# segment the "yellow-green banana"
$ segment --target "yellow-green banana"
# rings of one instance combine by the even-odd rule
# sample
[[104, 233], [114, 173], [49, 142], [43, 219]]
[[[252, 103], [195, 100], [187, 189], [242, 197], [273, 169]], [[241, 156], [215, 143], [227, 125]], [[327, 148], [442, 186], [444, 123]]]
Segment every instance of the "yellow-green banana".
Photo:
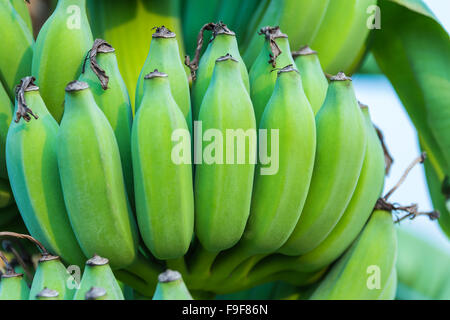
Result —
[[93, 42], [92, 36], [88, 20], [86, 14], [86, 0], [59, 0], [55, 10], [42, 27], [38, 35], [35, 46], [35, 51], [32, 62], [32, 74], [37, 78], [37, 83], [40, 87], [42, 97], [46, 104], [48, 109], [55, 119], [60, 123], [64, 110], [64, 89], [68, 82], [78, 78], [81, 72], [83, 61]]
[[376, 4], [377, 0], [340, 0], [336, 1], [330, 1], [323, 19], [315, 37], [309, 42], [301, 44], [308, 44], [317, 51], [324, 70], [329, 73], [334, 74], [341, 70], [348, 72], [347, 68], [354, 63], [354, 59], [358, 57], [360, 49], [364, 44], [370, 30], [366, 24], [369, 15], [367, 11], [370, 6]]
[[259, 33], [264, 37], [264, 46], [252, 66], [249, 73], [250, 89], [250, 94], [255, 113], [256, 123], [259, 126], [262, 115], [267, 104], [274, 90], [276, 79], [277, 81], [277, 73], [273, 72], [275, 67], [283, 68], [289, 65], [294, 65], [294, 61], [291, 55], [288, 39], [287, 35], [281, 32], [279, 27], [272, 27], [268, 26], [261, 29]]
[[84, 70], [79, 79], [87, 83], [91, 89], [95, 100], [98, 106], [103, 112], [108, 120], [114, 132], [119, 149], [122, 166], [128, 197], [131, 203], [134, 203], [133, 178], [131, 151], [131, 130], [133, 118], [131, 104], [126, 86], [121, 76], [118, 66], [114, 48], [104, 40], [100, 39], [96, 39], [93, 46], [89, 52], [89, 65], [85, 66]]
[[6, 165], [5, 152], [6, 140], [8, 129], [13, 117], [13, 113], [14, 107], [6, 91], [1, 82], [0, 83], [0, 178], [8, 179]]
[[140, 73], [136, 90], [136, 98], [135, 107], [136, 113], [139, 108], [144, 94], [144, 77], [155, 69], [157, 69], [165, 73], [169, 76], [170, 87], [173, 98], [182, 112], [190, 129], [192, 125], [192, 119], [188, 79], [184, 67], [180, 58], [180, 54], [175, 34], [165, 27], [162, 26], [157, 28], [153, 34], [148, 55], [146, 60]]
[[193, 299], [186, 286], [183, 281], [181, 274], [179, 272], [168, 269], [163, 273], [158, 276], [158, 283], [152, 300], [193, 300]]
[[81, 248], [86, 256], [91, 256], [96, 253], [108, 258], [113, 268], [125, 267], [133, 262], [136, 256], [137, 231], [134, 219], [126, 193], [118, 146], [112, 128], [107, 119], [96, 103], [87, 83], [78, 81], [73, 81], [67, 85], [65, 103], [66, 107], [59, 131], [58, 138], [57, 156], [65, 203], [70, 218], [71, 224]]
[[299, 255], [307, 253], [319, 245], [337, 224], [349, 202], [354, 191], [360, 174], [366, 149], [367, 134], [363, 116], [357, 102], [351, 79], [341, 72], [332, 77], [324, 104], [316, 116], [317, 140], [317, 146], [314, 170], [308, 195], [298, 223], [288, 240], [280, 250], [281, 253], [289, 255]]
[[333, 299], [345, 300], [350, 299], [369, 300], [393, 298], [392, 294], [396, 279], [395, 266], [397, 254], [397, 238], [391, 213], [383, 210], [375, 210], [372, 215], [367, 224], [357, 239], [341, 258], [333, 266], [312, 295], [311, 299]]
[[1, 275], [0, 286], [0, 300], [28, 300], [29, 294], [29, 289], [27, 284], [23, 276], [23, 274], [14, 272], [14, 269], [7, 269], [7, 271]]
[[43, 255], [39, 261], [32, 283], [29, 295], [29, 300], [36, 300], [38, 295], [44, 288], [57, 291], [58, 295], [56, 296], [57, 300], [72, 300], [75, 292], [75, 288], [68, 285], [70, 282], [70, 275], [57, 256]]
[[[278, 71], [278, 76], [274, 91], [263, 114], [261, 123], [259, 127], [261, 140], [261, 130], [265, 130], [268, 137], [267, 142], [260, 140], [260, 146], [267, 143], [265, 150], [271, 150], [272, 163], [259, 162], [256, 168], [250, 214], [243, 238], [243, 243], [247, 244], [251, 253], [270, 253], [281, 247], [288, 238], [295, 227], [300, 216], [308, 191], [313, 170], [316, 145], [316, 131], [314, 117], [311, 108], [302, 88], [300, 73], [291, 65]], [[276, 150], [272, 149], [275, 145]]]
[[304, 46], [298, 50], [292, 53], [296, 65], [302, 77], [302, 82], [305, 93], [310, 103], [315, 115], [319, 111], [325, 99], [328, 86], [328, 82], [321, 67], [321, 65], [316, 51], [312, 50], [307, 46]]
[[0, 209], [6, 208], [14, 203], [14, 200], [11, 188], [9, 183], [8, 180], [0, 178]]
[[236, 39], [235, 33], [222, 23], [210, 24], [210, 27], [213, 33], [212, 38], [205, 52], [202, 56], [199, 62], [195, 80], [191, 91], [192, 97], [192, 112], [193, 120], [198, 120], [201, 105], [205, 94], [211, 82], [216, 61], [220, 57], [229, 54], [238, 62], [240, 74], [247, 92], [249, 92], [249, 81], [247, 69], [240, 55]]
[[315, 35], [325, 14], [329, 2], [334, 2], [327, 0], [316, 1], [304, 0], [270, 0], [270, 2], [265, 10], [264, 14], [259, 22], [257, 28], [247, 31], [252, 34], [248, 41], [243, 57], [246, 64], [251, 65], [256, 58], [262, 47], [262, 43], [258, 41], [257, 31], [265, 25], [279, 25], [282, 30], [289, 36], [290, 42], [292, 47], [298, 47], [302, 45], [309, 44], [311, 40]]
[[[252, 103], [246, 89], [241, 73], [241, 62], [228, 54], [217, 59], [211, 81], [200, 108], [199, 121], [205, 136], [199, 138], [210, 142], [197, 145], [195, 158], [197, 163], [195, 173], [195, 228], [197, 236], [205, 249], [209, 251], [220, 251], [231, 247], [241, 238], [249, 214], [253, 182], [256, 153], [256, 126]], [[221, 37], [231, 37], [229, 34]], [[219, 35], [213, 42], [218, 41]]]
[[339, 221], [323, 242], [317, 247], [311, 251], [299, 257], [287, 257], [273, 256], [278, 260], [280, 265], [292, 265], [295, 270], [302, 272], [310, 272], [318, 270], [328, 265], [338, 258], [350, 245], [360, 232], [369, 217], [378, 198], [381, 194], [383, 188], [385, 171], [384, 164], [384, 153], [379, 139], [370, 119], [368, 108], [365, 105], [362, 109], [368, 134], [368, 139], [365, 156], [362, 168], [356, 188], [348, 205]]
[[183, 114], [171, 94], [170, 76], [156, 70], [145, 76], [143, 100], [134, 120], [132, 134], [132, 149], [138, 225], [145, 244], [157, 259], [173, 259], [181, 257], [187, 252], [192, 238], [194, 223], [194, 202], [192, 176], [190, 134]]
[[14, 8], [21, 17], [31, 32], [33, 31], [32, 24], [32, 22], [29, 10], [25, 0], [10, 0], [10, 1]]
[[[56, 154], [57, 142], [58, 124], [48, 111], [39, 93], [39, 89], [34, 83], [34, 77], [23, 78], [17, 91], [16, 108], [15, 112], [17, 117], [11, 124], [8, 133], [6, 147], [6, 159], [9, 178], [14, 197], [23, 219], [31, 235], [40, 241], [52, 252], [60, 256], [66, 261], [73, 264], [82, 263], [85, 258], [78, 244], [76, 237], [72, 230], [65, 206], [60, 180]], [[32, 119], [30, 114], [36, 118]]]
[[92, 287], [98, 287], [103, 288], [106, 292], [107, 297], [104, 299], [111, 300], [125, 300], [121, 289], [109, 265], [108, 259], [95, 255], [86, 262], [86, 266], [78, 289], [77, 289], [73, 298], [75, 300], [85, 300], [88, 293]]
[[151, 28], [163, 25], [176, 33], [180, 52], [180, 57], [184, 57], [184, 50], [181, 26], [181, 19], [180, 0], [167, 0], [163, 1], [155, 0], [133, 0], [121, 1], [99, 0], [87, 0], [88, 13], [94, 36], [105, 40], [114, 45], [117, 53], [117, 57], [120, 70], [128, 89], [132, 103], [135, 103], [135, 91], [139, 74], [148, 53], [150, 42], [149, 32], [151, 32]]

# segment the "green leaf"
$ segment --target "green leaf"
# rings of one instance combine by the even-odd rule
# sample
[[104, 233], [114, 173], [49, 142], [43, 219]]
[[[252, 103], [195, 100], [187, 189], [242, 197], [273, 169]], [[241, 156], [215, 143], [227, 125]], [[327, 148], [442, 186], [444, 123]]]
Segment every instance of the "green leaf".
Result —
[[381, 12], [381, 30], [374, 30], [374, 40], [372, 50], [378, 65], [391, 82], [417, 130], [422, 147], [427, 153], [429, 161], [440, 184], [442, 184], [444, 177], [450, 175], [450, 58], [450, 43], [448, 34], [437, 21], [423, 2], [419, 0], [385, 0], [380, 2]]

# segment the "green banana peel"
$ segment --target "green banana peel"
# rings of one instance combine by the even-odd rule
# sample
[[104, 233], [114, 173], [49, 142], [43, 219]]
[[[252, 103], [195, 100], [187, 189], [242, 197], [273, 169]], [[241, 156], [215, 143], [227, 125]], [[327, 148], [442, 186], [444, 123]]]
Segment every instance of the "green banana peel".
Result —
[[[383, 13], [381, 22], [382, 28], [374, 33], [374, 37], [372, 51], [380, 68], [392, 84], [417, 130], [421, 145], [427, 156], [438, 180], [442, 182], [446, 176], [449, 176], [450, 168], [450, 112], [447, 103], [450, 97], [450, 77], [448, 73], [450, 66], [448, 58], [450, 51], [450, 44], [447, 33], [422, 1], [414, 0], [385, 1], [379, 2]], [[444, 229], [448, 229], [449, 219], [441, 219], [441, 225], [445, 224]], [[399, 15], [403, 19], [398, 19]]]

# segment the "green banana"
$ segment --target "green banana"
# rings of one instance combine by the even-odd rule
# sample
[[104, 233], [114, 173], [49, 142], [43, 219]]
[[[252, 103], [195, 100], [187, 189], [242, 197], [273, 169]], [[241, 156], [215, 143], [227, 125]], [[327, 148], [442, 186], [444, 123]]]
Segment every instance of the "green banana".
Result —
[[243, 4], [244, 3], [248, 1], [234, 0], [228, 0], [226, 1], [220, 1], [219, 6], [218, 4], [217, 14], [214, 20], [217, 21], [221, 21], [223, 22], [233, 30], [235, 30], [237, 16], [240, 11]]
[[396, 298], [396, 294], [398, 285], [398, 279], [397, 270], [394, 268], [391, 273], [389, 277], [388, 281], [385, 286], [384, 289], [381, 294], [378, 298], [378, 300], [393, 300]]
[[193, 300], [193, 299], [186, 286], [183, 281], [181, 274], [178, 272], [169, 269], [162, 273], [158, 277], [158, 283], [152, 300]]
[[185, 70], [180, 58], [180, 54], [175, 34], [165, 27], [162, 26], [157, 28], [153, 34], [149, 52], [146, 60], [140, 73], [136, 90], [136, 96], [135, 107], [136, 113], [140, 106], [144, 93], [144, 79], [146, 75], [156, 69], [160, 70], [169, 76], [170, 87], [173, 98], [182, 112], [190, 129], [192, 125], [192, 119], [189, 89], [189, 84]]
[[95, 37], [104, 39], [113, 44], [116, 50], [119, 68], [129, 91], [131, 102], [135, 102], [135, 90], [139, 74], [147, 55], [151, 40], [148, 35], [151, 28], [155, 26], [165, 26], [177, 34], [177, 39], [180, 52], [180, 57], [184, 57], [184, 47], [182, 38], [180, 0], [133, 0], [121, 1], [99, 0], [87, 0], [88, 13], [93, 32]]
[[11, 188], [9, 183], [8, 180], [2, 179], [0, 177], [0, 209], [6, 208], [14, 203], [14, 199], [13, 197]]
[[104, 288], [96, 287], [92, 287], [87, 293], [86, 291], [85, 300], [107, 300], [108, 297], [107, 292]]
[[60, 300], [58, 291], [46, 288], [45, 288], [36, 294], [36, 300]]
[[384, 163], [384, 152], [376, 131], [370, 119], [368, 108], [365, 105], [362, 109], [368, 134], [368, 140], [363, 164], [356, 188], [348, 205], [339, 221], [330, 233], [321, 244], [311, 251], [302, 256], [293, 258], [289, 257], [285, 258], [276, 256], [280, 264], [288, 265], [292, 263], [296, 270], [302, 272], [309, 272], [318, 270], [328, 265], [338, 258], [350, 245], [358, 235], [364, 226], [369, 217], [378, 198], [381, 194], [383, 188], [385, 172]]
[[[192, 94], [192, 116], [194, 121], [199, 118], [200, 108], [201, 105], [212, 78], [216, 60], [220, 57], [228, 53], [236, 60], [239, 62], [239, 71], [244, 84], [245, 89], [249, 92], [249, 81], [247, 69], [240, 55], [236, 39], [235, 33], [222, 23], [208, 25], [213, 32], [212, 38], [205, 52], [202, 56], [199, 62], [194, 59], [192, 62], [195, 65], [190, 67], [195, 69], [197, 62], [198, 62], [198, 68], [195, 80], [193, 83], [191, 94]], [[189, 59], [185, 62], [190, 63]]]
[[110, 300], [125, 300], [121, 289], [109, 265], [108, 259], [95, 255], [86, 262], [86, 266], [80, 283], [78, 289], [77, 289], [73, 298], [75, 300], [85, 300], [87, 295], [93, 287], [99, 287], [106, 291], [106, 295], [105, 299]]
[[299, 255], [307, 253], [319, 245], [331, 231], [340, 219], [346, 208], [355, 189], [362, 166], [366, 149], [367, 133], [363, 117], [356, 99], [351, 79], [341, 72], [332, 77], [324, 104], [316, 116], [317, 140], [317, 146], [314, 170], [308, 195], [298, 223], [287, 242], [280, 249], [281, 253], [289, 255]]
[[246, 29], [250, 20], [252, 19], [253, 15], [256, 11], [261, 1], [259, 0], [247, 0], [245, 1], [239, 1], [239, 9], [232, 13], [236, 15], [236, 17], [231, 27], [235, 32], [237, 36], [238, 44], [243, 43], [245, 36]]
[[32, 61], [32, 74], [37, 78], [37, 83], [40, 87], [42, 97], [46, 104], [48, 109], [55, 119], [60, 123], [64, 110], [64, 89], [67, 83], [77, 78], [80, 74], [84, 57], [92, 45], [93, 41], [92, 35], [86, 13], [86, 0], [59, 0], [55, 10], [42, 27], [38, 35], [35, 46], [35, 51]]
[[133, 117], [131, 104], [126, 86], [121, 76], [118, 66], [114, 48], [105, 41], [100, 39], [96, 39], [89, 53], [89, 67], [84, 68], [79, 80], [88, 83], [98, 107], [101, 109], [108, 120], [114, 132], [119, 149], [123, 172], [129, 200], [133, 205], [134, 201], [134, 194], [133, 175], [131, 153], [131, 130]]
[[[217, 59], [211, 81], [202, 103], [199, 118], [202, 128], [205, 132], [204, 140], [215, 141], [205, 146], [197, 146], [196, 151], [200, 151], [201, 155], [195, 155], [196, 163], [194, 192], [195, 196], [195, 227], [196, 233], [203, 247], [209, 251], [220, 251], [231, 247], [241, 238], [249, 214], [251, 199], [256, 153], [256, 127], [252, 104], [242, 79], [239, 61], [228, 54]], [[236, 158], [234, 153], [236, 149], [242, 149]]]
[[288, 39], [287, 35], [281, 32], [280, 27], [270, 27], [268, 26], [261, 29], [259, 33], [265, 37], [264, 46], [252, 66], [249, 73], [250, 89], [250, 94], [255, 113], [256, 122], [258, 126], [265, 108], [274, 90], [276, 79], [277, 81], [277, 73], [273, 72], [275, 67], [283, 68], [289, 65], [294, 65], [294, 61], [291, 55]]
[[0, 19], [2, 26], [0, 29], [0, 38], [2, 42], [0, 49], [0, 80], [3, 84], [4, 88], [8, 94], [10, 99], [14, 101], [14, 88], [21, 78], [30, 74], [31, 70], [31, 64], [33, 53], [34, 40], [32, 35], [26, 24], [8, 0], [4, 0], [0, 2]]
[[302, 46], [299, 50], [292, 53], [296, 66], [302, 77], [302, 82], [305, 93], [310, 103], [315, 115], [319, 111], [325, 99], [328, 86], [328, 82], [324, 74], [316, 51], [311, 50], [308, 46]]
[[279, 25], [282, 30], [289, 36], [291, 47], [298, 47], [302, 45], [309, 44], [316, 33], [320, 24], [323, 19], [328, 7], [328, 3], [334, 1], [324, 0], [320, 1], [300, 0], [271, 0], [266, 9], [256, 28], [247, 30], [251, 35], [245, 48], [243, 57], [246, 64], [251, 65], [256, 58], [262, 47], [262, 43], [258, 40], [257, 31], [264, 26], [269, 25]]
[[5, 151], [6, 140], [8, 129], [13, 117], [13, 112], [14, 106], [13, 106], [9, 97], [6, 91], [1, 82], [0, 83], [0, 178], [8, 179], [6, 166]]
[[[192, 176], [190, 135], [184, 116], [171, 94], [171, 87], [170, 76], [156, 70], [145, 76], [144, 93], [143, 100], [134, 120], [132, 132], [132, 149], [138, 225], [145, 244], [157, 259], [173, 259], [181, 257], [187, 252], [192, 238], [194, 223], [194, 202]], [[181, 143], [187, 144], [181, 151], [184, 155], [174, 154], [174, 148]], [[182, 141], [178, 144], [173, 138], [175, 133], [181, 134]], [[173, 157], [181, 157], [178, 161]]]
[[[21, 81], [17, 91], [16, 108], [15, 112], [18, 117], [11, 124], [8, 132], [6, 144], [6, 160], [10, 182], [14, 197], [23, 219], [31, 235], [40, 241], [52, 252], [61, 256], [66, 262], [75, 264], [80, 263], [85, 259], [72, 230], [65, 206], [60, 180], [56, 154], [58, 125], [47, 109], [39, 93], [39, 89], [34, 83], [34, 77], [25, 77]], [[31, 116], [38, 118], [31, 120]]]
[[120, 160], [119, 149], [112, 129], [106, 117], [96, 104], [92, 93], [87, 83], [78, 81], [73, 81], [67, 85], [65, 102], [66, 108], [58, 135], [57, 157], [65, 203], [72, 227], [85, 256], [91, 256], [96, 253], [108, 258], [113, 268], [121, 268], [131, 264], [136, 256], [137, 235], [135, 221], [127, 198]]
[[[184, 37], [186, 50], [188, 55], [193, 56], [195, 53], [196, 48], [197, 34], [200, 29], [203, 25], [215, 20], [217, 8], [220, 4], [220, 0], [184, 0], [182, 9], [183, 15], [182, 23], [183, 27], [183, 35]], [[246, 3], [252, 1], [244, 1]]]
[[11, 230], [11, 222], [12, 224], [14, 220], [22, 221], [22, 219], [18, 217], [20, 214], [18, 209], [16, 205], [12, 205], [8, 206], [10, 207], [2, 208], [0, 210], [0, 227], [5, 228], [9, 228], [7, 229]]
[[13, 271], [5, 273], [1, 276], [0, 287], [0, 300], [28, 300], [29, 294], [29, 289], [25, 280], [24, 279], [23, 274], [16, 273]]
[[278, 145], [279, 161], [276, 172], [270, 172], [272, 164], [258, 163], [256, 170], [252, 198], [250, 214], [242, 241], [247, 245], [252, 253], [270, 253], [281, 247], [288, 238], [295, 227], [300, 216], [308, 191], [313, 170], [316, 145], [316, 133], [314, 117], [311, 108], [302, 88], [301, 78], [298, 71], [290, 64], [277, 72], [278, 76], [274, 91], [264, 112], [259, 129], [267, 130], [272, 135], [275, 130], [279, 130], [279, 136], [276, 140], [271, 135], [267, 142], [266, 151], [273, 144]]
[[31, 32], [33, 31], [32, 24], [32, 22], [29, 10], [25, 0], [10, 0], [11, 3], [14, 8], [21, 17]]
[[[366, 11], [371, 6], [376, 4], [378, 0], [347, 0], [345, 1], [330, 1], [324, 17], [321, 23], [316, 35], [309, 43], [311, 47], [317, 50], [323, 69], [327, 72], [333, 74], [342, 70], [349, 73], [349, 68], [354, 62], [359, 55], [360, 48], [364, 46], [370, 30], [366, 23], [369, 16]], [[329, 31], [334, 29], [334, 33]]]
[[39, 293], [45, 288], [56, 291], [59, 294], [55, 298], [58, 300], [72, 300], [75, 292], [75, 288], [71, 288], [68, 284], [71, 276], [61, 262], [59, 256], [43, 255], [39, 261], [32, 283], [29, 296], [29, 300], [36, 300]]
[[337, 299], [341, 300], [354, 299], [367, 300], [392, 298], [392, 290], [395, 285], [392, 279], [396, 279], [395, 267], [397, 252], [397, 242], [396, 233], [392, 219], [391, 213], [383, 210], [375, 210], [372, 215], [367, 224], [357, 239], [342, 257], [333, 266], [329, 272], [321, 282], [311, 297], [312, 300], [321, 299]]

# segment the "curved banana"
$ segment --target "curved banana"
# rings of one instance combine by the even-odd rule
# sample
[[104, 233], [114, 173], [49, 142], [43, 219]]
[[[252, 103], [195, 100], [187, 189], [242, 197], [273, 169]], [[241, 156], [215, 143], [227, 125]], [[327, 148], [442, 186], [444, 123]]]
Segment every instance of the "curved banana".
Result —
[[0, 288], [0, 300], [28, 300], [29, 294], [29, 289], [27, 284], [22, 274], [12, 271], [1, 275]]
[[0, 18], [1, 24], [0, 33], [0, 37], [2, 44], [0, 48], [0, 79], [11, 100], [14, 100], [14, 88], [21, 78], [30, 74], [34, 42], [32, 34], [24, 21], [13, 7], [9, 0], [0, 1]]
[[367, 224], [357, 239], [341, 258], [333, 266], [326, 276], [321, 282], [311, 297], [312, 300], [319, 299], [336, 299], [341, 300], [354, 299], [363, 300], [382, 299], [392, 298], [392, 294], [388, 294], [396, 284], [391, 282], [396, 278], [395, 270], [395, 266], [397, 254], [397, 239], [391, 213], [383, 210], [375, 210], [372, 215]]
[[96, 39], [89, 53], [89, 67], [85, 67], [79, 79], [81, 81], [88, 83], [98, 107], [101, 109], [108, 120], [114, 132], [119, 149], [123, 172], [129, 200], [133, 205], [134, 201], [134, 192], [133, 175], [131, 153], [131, 132], [133, 117], [131, 104], [126, 86], [121, 76], [118, 66], [114, 48], [105, 41], [100, 39]]
[[212, 80], [214, 70], [216, 61], [219, 57], [229, 54], [236, 60], [239, 62], [239, 69], [244, 86], [249, 93], [249, 81], [247, 69], [240, 55], [236, 39], [235, 33], [229, 29], [222, 22], [217, 24], [212, 24], [211, 28], [213, 32], [212, 38], [205, 52], [202, 56], [199, 62], [195, 82], [194, 80], [191, 93], [192, 95], [192, 106], [193, 120], [197, 120], [199, 118], [200, 108], [205, 94]]
[[281, 32], [280, 28], [267, 26], [261, 29], [259, 33], [265, 37], [264, 46], [250, 69], [249, 75], [250, 87], [250, 96], [254, 107], [256, 122], [259, 127], [263, 112], [274, 90], [277, 77], [277, 73], [273, 72], [275, 67], [283, 68], [289, 65], [294, 65], [294, 61], [291, 55], [288, 39], [287, 35]]
[[[313, 170], [316, 145], [316, 131], [314, 117], [311, 108], [302, 88], [301, 78], [297, 70], [292, 66], [288, 66], [278, 71], [278, 76], [274, 91], [264, 112], [259, 129], [266, 130], [268, 136], [266, 150], [272, 150], [274, 144], [278, 147], [279, 161], [276, 171], [271, 172], [273, 164], [258, 163], [256, 169], [250, 214], [242, 241], [253, 254], [268, 253], [275, 251], [283, 245], [295, 227], [302, 211], [307, 196]], [[275, 130], [279, 131], [277, 139], [273, 136]], [[274, 156], [271, 151], [272, 161]]]
[[14, 203], [14, 200], [11, 188], [9, 183], [8, 180], [0, 178], [0, 209], [6, 208]]
[[109, 260], [96, 255], [94, 255], [91, 259], [87, 260], [85, 269], [79, 286], [74, 295], [73, 300], [85, 300], [88, 293], [93, 287], [99, 287], [104, 289], [106, 294], [106, 300], [125, 300], [121, 289], [109, 265]]
[[64, 89], [68, 82], [78, 78], [81, 72], [83, 61], [93, 42], [92, 35], [86, 13], [86, 0], [59, 0], [55, 10], [42, 27], [38, 35], [35, 46], [35, 51], [32, 61], [32, 74], [37, 78], [37, 83], [40, 87], [42, 97], [46, 104], [48, 109], [56, 121], [60, 122], [64, 111]]
[[136, 96], [135, 107], [136, 113], [140, 106], [144, 93], [144, 79], [146, 75], [156, 69], [160, 70], [169, 76], [170, 87], [173, 98], [182, 112], [190, 129], [192, 125], [191, 103], [190, 101], [189, 84], [185, 69], [180, 58], [180, 53], [175, 34], [165, 27], [162, 26], [157, 28], [153, 34], [149, 52], [146, 60], [140, 73], [136, 90]]
[[257, 28], [246, 31], [252, 34], [246, 46], [243, 57], [246, 64], [251, 65], [256, 58], [262, 47], [262, 43], [258, 41], [257, 30], [266, 25], [279, 25], [282, 30], [289, 36], [291, 47], [298, 47], [302, 45], [309, 44], [311, 40], [315, 35], [327, 11], [328, 3], [334, 1], [324, 0], [319, 1], [301, 0], [271, 0], [262, 17]]
[[25, 0], [10, 0], [11, 3], [14, 8], [21, 17], [31, 32], [33, 31], [32, 24], [32, 22], [29, 10]]
[[[192, 176], [190, 134], [183, 114], [178, 107], [171, 93], [170, 76], [156, 70], [145, 76], [145, 88], [143, 100], [134, 120], [132, 134], [132, 150], [135, 186], [137, 216], [139, 228], [144, 242], [154, 256], [160, 259], [173, 259], [181, 257], [187, 252], [192, 238], [194, 223], [194, 202]], [[183, 147], [175, 155], [175, 149], [179, 144]]]
[[[215, 140], [207, 145], [197, 146], [195, 157], [197, 162], [195, 173], [194, 189], [195, 199], [195, 232], [205, 250], [217, 252], [231, 247], [241, 238], [249, 214], [253, 182], [256, 153], [256, 124], [252, 104], [241, 76], [241, 63], [229, 54], [217, 59], [211, 81], [202, 103], [199, 116], [204, 134], [203, 140]], [[230, 37], [228, 34], [221, 37]], [[237, 149], [238, 155], [234, 155]]]
[[87, 0], [87, 4], [90, 22], [95, 37], [104, 39], [115, 46], [117, 57], [120, 70], [128, 89], [132, 103], [135, 103], [135, 91], [139, 74], [148, 53], [151, 38], [148, 36], [151, 28], [163, 25], [176, 33], [180, 53], [180, 57], [184, 57], [184, 50], [183, 37], [181, 22], [180, 0], [167, 0], [163, 1], [155, 0], [131, 0], [121, 1], [99, 0]]
[[298, 50], [292, 53], [296, 66], [300, 73], [305, 94], [309, 101], [315, 115], [320, 109], [326, 97], [326, 93], [328, 88], [328, 82], [321, 67], [321, 65], [316, 51], [312, 50], [307, 46], [304, 46]]
[[5, 149], [6, 144], [6, 140], [8, 129], [12, 120], [14, 107], [8, 95], [1, 82], [0, 83], [0, 178], [8, 179], [6, 166]]
[[193, 300], [193, 299], [186, 286], [183, 281], [181, 274], [179, 272], [168, 269], [163, 273], [158, 276], [158, 283], [152, 300]]
[[32, 283], [29, 295], [29, 300], [36, 300], [38, 294], [45, 288], [56, 291], [59, 294], [54, 297], [58, 300], [72, 300], [75, 292], [75, 288], [71, 288], [68, 284], [70, 279], [70, 275], [57, 256], [43, 255], [39, 261]]
[[[324, 70], [329, 73], [334, 74], [339, 71], [344, 70], [348, 72], [347, 68], [353, 64], [353, 60], [358, 56], [360, 49], [364, 44], [370, 30], [366, 25], [366, 20], [370, 17], [366, 12], [369, 6], [376, 4], [377, 0], [348, 0], [346, 1], [330, 1], [325, 13], [325, 15], [315, 36], [308, 44], [317, 51]], [[329, 31], [334, 29], [334, 33]]]
[[108, 258], [113, 268], [125, 267], [133, 262], [136, 256], [137, 234], [137, 229], [126, 193], [118, 146], [112, 129], [107, 119], [96, 103], [87, 83], [78, 81], [73, 81], [67, 85], [65, 102], [66, 108], [58, 134], [58, 140], [57, 157], [65, 203], [72, 227], [85, 256], [91, 256], [96, 253]]
[[[83, 262], [85, 258], [79, 246], [68, 217], [64, 202], [64, 197], [62, 191], [56, 154], [58, 125], [47, 109], [40, 95], [38, 87], [33, 84], [34, 77], [25, 77], [21, 82], [16, 101], [16, 111], [17, 118], [11, 124], [8, 132], [6, 144], [6, 159], [9, 178], [14, 197], [23, 219], [31, 235], [40, 241], [52, 252], [60, 256], [69, 263], [77, 264]], [[30, 114], [36, 118], [31, 120]]]
[[299, 255], [307, 253], [319, 245], [331, 231], [340, 219], [354, 192], [363, 163], [367, 140], [367, 132], [363, 117], [357, 102], [351, 80], [342, 73], [332, 77], [324, 104], [316, 116], [317, 140], [317, 148], [313, 174], [309, 191], [304, 207], [297, 225], [288, 240], [279, 251], [284, 254], [291, 255]]

